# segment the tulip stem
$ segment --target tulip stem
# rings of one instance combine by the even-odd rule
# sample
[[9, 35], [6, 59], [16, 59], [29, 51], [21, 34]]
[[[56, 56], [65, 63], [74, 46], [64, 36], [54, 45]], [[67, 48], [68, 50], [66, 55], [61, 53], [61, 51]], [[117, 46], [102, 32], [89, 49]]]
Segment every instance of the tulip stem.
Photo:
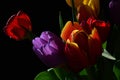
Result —
[[77, 21], [76, 16], [76, 10], [74, 4], [74, 0], [71, 0], [72, 6], [72, 16], [73, 22], [76, 21]]
[[86, 69], [88, 76], [89, 80], [97, 80], [95, 78], [95, 74], [94, 67], [90, 67], [86, 68]]

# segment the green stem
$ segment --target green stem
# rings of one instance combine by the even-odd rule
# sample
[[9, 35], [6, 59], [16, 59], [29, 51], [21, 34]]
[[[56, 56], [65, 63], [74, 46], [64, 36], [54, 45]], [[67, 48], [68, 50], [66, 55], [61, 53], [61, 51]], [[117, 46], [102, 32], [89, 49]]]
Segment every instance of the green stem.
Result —
[[88, 75], [88, 79], [91, 80], [96, 80], [95, 77], [96, 77], [95, 74], [95, 69], [93, 65], [92, 67], [90, 67], [86, 68], [87, 73]]
[[74, 4], [74, 0], [71, 0], [72, 6], [72, 16], [73, 22], [76, 21], [77, 21], [76, 16], [76, 10]]

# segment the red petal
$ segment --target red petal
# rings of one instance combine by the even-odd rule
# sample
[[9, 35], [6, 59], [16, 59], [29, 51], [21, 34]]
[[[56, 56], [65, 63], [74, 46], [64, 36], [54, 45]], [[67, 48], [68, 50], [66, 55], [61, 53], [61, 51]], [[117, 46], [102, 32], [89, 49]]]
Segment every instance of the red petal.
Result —
[[89, 54], [88, 55], [90, 59], [90, 63], [93, 64], [95, 64], [99, 56], [100, 58], [102, 51], [102, 47], [101, 40], [100, 39], [96, 28], [94, 28], [91, 35], [90, 34], [88, 42], [89, 48]]
[[73, 43], [68, 43], [68, 40], [65, 47], [65, 53], [68, 63], [69, 66], [71, 70], [75, 71], [73, 72], [78, 72], [88, 65], [88, 62], [86, 54], [83, 49], [80, 49], [77, 44], [72, 42]]

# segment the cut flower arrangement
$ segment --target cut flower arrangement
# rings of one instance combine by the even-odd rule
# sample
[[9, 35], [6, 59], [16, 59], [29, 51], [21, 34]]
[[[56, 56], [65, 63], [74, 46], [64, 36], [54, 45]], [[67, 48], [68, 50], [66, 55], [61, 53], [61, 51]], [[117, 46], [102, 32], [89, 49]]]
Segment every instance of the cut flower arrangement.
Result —
[[[119, 17], [120, 11], [119, 12], [120, 4], [120, 0], [113, 0], [109, 1], [105, 0], [104, 1], [96, 0], [66, 0], [66, 5], [68, 5], [71, 9], [72, 15], [72, 21], [70, 20], [64, 23], [62, 19], [62, 15], [60, 13], [59, 16], [59, 21], [61, 32], [59, 36], [54, 33], [50, 31], [45, 31], [41, 32], [40, 36], [35, 36], [32, 32], [32, 23], [28, 14], [21, 10], [16, 13], [9, 18], [4, 28], [3, 29], [5, 34], [11, 38], [17, 41], [21, 41], [25, 39], [26, 39], [30, 40], [33, 45], [33, 50], [38, 58], [47, 66], [50, 68], [48, 70], [39, 73], [35, 76], [34, 80], [120, 80], [120, 15]], [[107, 5], [109, 10], [109, 20], [106, 16], [104, 8], [100, 6], [105, 3], [109, 2], [109, 5]]]

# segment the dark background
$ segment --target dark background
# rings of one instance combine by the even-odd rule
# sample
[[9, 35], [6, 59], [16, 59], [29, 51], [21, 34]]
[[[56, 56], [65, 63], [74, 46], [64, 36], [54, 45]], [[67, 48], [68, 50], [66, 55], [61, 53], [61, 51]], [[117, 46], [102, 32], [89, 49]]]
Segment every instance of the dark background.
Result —
[[32, 50], [32, 43], [27, 40], [20, 41], [16, 41], [10, 38], [4, 34], [3, 29], [7, 21], [10, 16], [16, 13], [20, 10], [22, 10], [27, 13], [30, 17], [32, 23], [33, 33], [35, 33], [38, 37], [42, 31], [45, 30], [49, 30], [57, 34], [58, 35], [60, 34], [59, 23], [58, 14], [59, 16], [59, 10], [60, 12], [61, 10], [64, 23], [68, 20], [72, 19], [71, 18], [71, 8], [66, 4], [65, 0], [38, 0], [40, 1], [32, 0], [25, 0], [17, 1], [19, 0], [11, 1], [7, 1], [3, 0], [5, 1], [0, 1], [0, 60], [1, 58], [0, 67], [0, 80], [33, 80], [36, 75], [40, 72], [46, 70], [48, 67], [45, 66], [38, 58]]

